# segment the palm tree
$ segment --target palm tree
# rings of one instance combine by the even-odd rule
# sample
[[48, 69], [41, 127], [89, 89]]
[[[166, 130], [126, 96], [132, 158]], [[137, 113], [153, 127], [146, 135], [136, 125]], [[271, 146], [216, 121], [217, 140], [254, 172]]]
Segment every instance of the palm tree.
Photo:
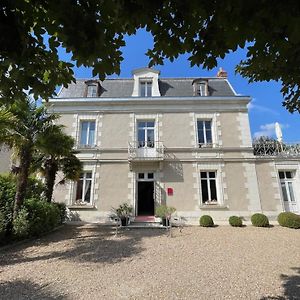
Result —
[[35, 148], [41, 138], [53, 125], [54, 120], [58, 119], [58, 115], [52, 114], [48, 114], [46, 108], [43, 106], [37, 106], [35, 102], [28, 98], [26, 100], [22, 99], [16, 101], [8, 107], [2, 106], [0, 109], [0, 144], [4, 144], [12, 148], [15, 157], [16, 157], [19, 164], [17, 175], [16, 195], [15, 196], [13, 218], [15, 218], [24, 200], [26, 191], [32, 158]]
[[63, 132], [63, 126], [59, 125], [54, 125], [46, 130], [45, 134], [39, 139], [37, 146], [37, 152], [35, 153], [34, 166], [35, 170], [40, 170], [44, 177], [46, 189], [45, 194], [47, 201], [51, 203], [57, 173], [60, 171], [64, 174], [64, 178], [59, 182], [63, 184], [65, 180], [75, 180], [79, 179], [82, 168], [80, 160], [76, 157], [76, 153], [73, 149], [75, 143], [74, 139]]

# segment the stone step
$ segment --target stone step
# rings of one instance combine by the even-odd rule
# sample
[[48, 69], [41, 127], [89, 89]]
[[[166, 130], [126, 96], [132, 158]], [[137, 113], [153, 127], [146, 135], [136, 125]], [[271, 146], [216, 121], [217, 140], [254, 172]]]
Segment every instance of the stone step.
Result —
[[134, 222], [130, 222], [130, 225], [129, 223], [128, 227], [133, 228], [166, 228], [159, 222], [149, 222], [133, 221]]

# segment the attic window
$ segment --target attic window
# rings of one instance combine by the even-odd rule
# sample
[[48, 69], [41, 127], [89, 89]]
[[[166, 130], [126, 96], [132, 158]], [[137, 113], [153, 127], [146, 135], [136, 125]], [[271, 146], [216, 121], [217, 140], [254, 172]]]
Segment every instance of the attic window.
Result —
[[207, 96], [208, 92], [207, 94], [208, 87], [207, 86], [207, 82], [205, 81], [201, 81], [196, 83], [196, 93], [194, 93], [198, 96]]
[[98, 84], [88, 84], [87, 87], [87, 97], [97, 97], [98, 95]]
[[151, 97], [152, 95], [152, 80], [143, 81], [145, 80], [141, 81], [140, 82], [140, 96], [143, 97]]

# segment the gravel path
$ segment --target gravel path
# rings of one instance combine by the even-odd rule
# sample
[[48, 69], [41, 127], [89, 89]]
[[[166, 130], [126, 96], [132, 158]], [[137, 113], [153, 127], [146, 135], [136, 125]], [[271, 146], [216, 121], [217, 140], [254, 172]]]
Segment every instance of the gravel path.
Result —
[[41, 239], [0, 251], [0, 299], [300, 299], [300, 231], [280, 227], [266, 228], [255, 228], [250, 226], [243, 228], [234, 228], [227, 226], [221, 226], [214, 228], [186, 227], [182, 232], [174, 228], [172, 238], [167, 236], [165, 231], [157, 229], [138, 229], [124, 230], [120, 236], [114, 237], [112, 228], [93, 225], [73, 226], [69, 225]]

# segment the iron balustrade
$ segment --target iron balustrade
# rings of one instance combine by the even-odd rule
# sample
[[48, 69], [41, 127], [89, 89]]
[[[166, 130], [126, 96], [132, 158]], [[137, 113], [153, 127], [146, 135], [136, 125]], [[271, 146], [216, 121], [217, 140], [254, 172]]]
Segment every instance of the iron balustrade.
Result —
[[300, 157], [300, 143], [281, 143], [277, 141], [263, 141], [265, 142], [257, 143], [253, 143], [253, 152], [255, 156], [266, 157], [266, 156], [277, 157]]
[[164, 157], [164, 147], [163, 142], [159, 141], [134, 141], [128, 143], [128, 154], [129, 160], [153, 160], [157, 159], [158, 160], [162, 160]]

